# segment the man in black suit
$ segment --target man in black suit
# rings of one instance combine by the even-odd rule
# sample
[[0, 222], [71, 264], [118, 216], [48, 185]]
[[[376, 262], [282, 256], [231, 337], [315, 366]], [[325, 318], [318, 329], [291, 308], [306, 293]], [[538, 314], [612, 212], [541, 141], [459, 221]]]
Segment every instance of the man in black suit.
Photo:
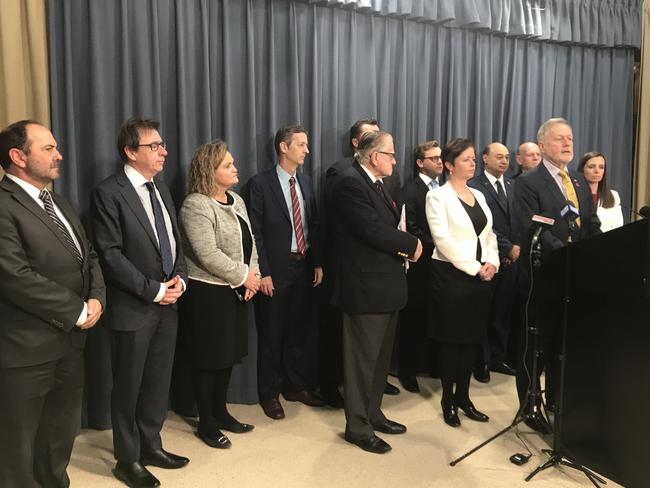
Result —
[[37, 488], [64, 488], [71, 484], [66, 471], [81, 418], [81, 407], [84, 378], [84, 348], [87, 330], [95, 325], [105, 306], [105, 287], [97, 257], [69, 202], [45, 188], [59, 177], [61, 156], [52, 133], [38, 122], [24, 120], [12, 124], [0, 132], [0, 163], [6, 174], [0, 183], [0, 487]]
[[[325, 277], [324, 288], [323, 310], [320, 323], [320, 369], [321, 395], [328, 404], [336, 408], [342, 408], [343, 400], [338, 390], [338, 385], [342, 377], [342, 353], [341, 349], [342, 329], [342, 316], [341, 311], [331, 305], [331, 289], [335, 279], [334, 273], [337, 267], [337, 254], [329, 215], [335, 213], [332, 195], [340, 175], [353, 165], [360, 138], [366, 133], [372, 131], [379, 131], [378, 121], [373, 118], [363, 118], [356, 121], [350, 129], [349, 139], [352, 155], [345, 157], [331, 165], [327, 170], [322, 195], [321, 231], [323, 243], [323, 250], [326, 266], [326, 270], [330, 269]], [[390, 193], [401, 208], [401, 186], [399, 174], [395, 173], [384, 179], [384, 183]], [[397, 395], [401, 391], [387, 381], [384, 393], [391, 395]]]
[[517, 264], [521, 251], [516, 223], [517, 217], [514, 205], [514, 181], [504, 175], [509, 166], [510, 154], [506, 146], [498, 142], [492, 142], [483, 151], [484, 172], [469, 181], [468, 185], [482, 192], [493, 216], [493, 229], [496, 234], [501, 265], [493, 283], [494, 290], [487, 335], [482, 344], [482, 348], [479, 352], [480, 357], [474, 375], [480, 381], [487, 382], [490, 378], [490, 370], [507, 375], [514, 375], [515, 371], [507, 362], [510, 335], [511, 313], [516, 293]]
[[181, 468], [190, 460], [163, 450], [160, 434], [167, 410], [171, 373], [177, 333], [177, 301], [185, 289], [187, 273], [179, 236], [174, 205], [169, 191], [163, 182], [154, 178], [163, 168], [167, 151], [159, 133], [159, 121], [134, 118], [126, 121], [119, 130], [117, 147], [124, 165], [118, 172], [101, 182], [93, 191], [91, 199], [91, 222], [94, 238], [106, 280], [109, 306], [103, 323], [112, 333], [113, 388], [111, 402], [114, 454], [117, 461], [113, 474], [130, 486], [158, 486], [159, 482], [144, 466], [151, 465], [168, 469]]
[[[541, 234], [542, 256], [543, 264], [551, 252], [566, 245], [570, 236], [572, 241], [581, 240], [600, 233], [600, 224], [589, 187], [582, 175], [567, 167], [573, 158], [573, 133], [571, 127], [564, 118], [552, 118], [543, 123], [538, 130], [537, 138], [543, 159], [540, 165], [518, 177], [515, 192], [515, 206], [519, 218], [518, 226], [521, 233], [522, 255], [527, 261], [530, 251], [530, 224], [533, 215], [542, 215], [555, 219], [553, 227]], [[538, 322], [540, 331], [539, 336], [540, 345], [539, 372], [554, 359], [544, 356], [552, 347], [561, 322], [561, 308], [559, 300], [551, 301], [547, 299], [536, 307], [539, 312]], [[517, 368], [517, 387], [522, 408], [527, 414], [539, 408], [540, 394], [536, 391], [536, 403], [532, 405], [526, 403], [533, 351], [529, 346], [526, 358]], [[551, 277], [545, 274], [545, 265], [536, 281], [537, 297], [549, 296]], [[579, 212], [576, 231], [572, 232], [568, 220], [562, 216], [562, 211], [567, 209], [568, 199]], [[528, 267], [522, 265], [519, 270], [528, 288], [530, 281]], [[525, 423], [534, 428], [544, 430], [536, 421], [530, 419]], [[547, 380], [547, 400], [550, 393]]]
[[309, 392], [316, 387], [316, 372], [315, 329], [312, 288], [320, 285], [323, 275], [321, 260], [316, 199], [310, 177], [298, 171], [308, 153], [308, 135], [305, 127], [293, 125], [280, 128], [275, 135], [274, 145], [279, 161], [277, 165], [254, 176], [249, 182], [249, 214], [257, 248], [261, 276], [260, 294], [256, 297], [256, 317], [258, 329], [258, 380], [259, 400], [265, 414], [275, 420], [285, 418], [284, 409], [278, 400], [281, 392], [287, 401], [298, 401], [310, 406], [323, 406], [323, 402]]
[[425, 212], [426, 193], [442, 184], [440, 180], [443, 169], [440, 146], [437, 140], [419, 143], [414, 150], [414, 177], [404, 187], [403, 191], [407, 231], [419, 239], [423, 247], [422, 257], [415, 263], [410, 265], [407, 272], [408, 294], [408, 301], [400, 316], [399, 331], [399, 376], [402, 386], [409, 392], [420, 392], [416, 376], [420, 357], [426, 357], [426, 367], [428, 371], [433, 371], [434, 360], [432, 356], [433, 344], [427, 338], [428, 309], [431, 299], [429, 288], [431, 259], [434, 245]]
[[375, 434], [375, 430], [389, 434], [400, 434], [406, 431], [405, 426], [387, 419], [381, 410], [381, 402], [388, 371], [398, 313], [407, 302], [407, 287], [403, 259], [417, 260], [422, 252], [422, 244], [415, 236], [397, 229], [401, 211], [381, 180], [392, 173], [395, 162], [393, 140], [391, 134], [373, 131], [365, 134], [360, 141], [355, 163], [342, 174], [333, 192], [335, 241], [340, 258], [331, 302], [343, 311], [343, 343], [346, 428], [345, 439], [369, 452], [384, 453], [392, 448]]

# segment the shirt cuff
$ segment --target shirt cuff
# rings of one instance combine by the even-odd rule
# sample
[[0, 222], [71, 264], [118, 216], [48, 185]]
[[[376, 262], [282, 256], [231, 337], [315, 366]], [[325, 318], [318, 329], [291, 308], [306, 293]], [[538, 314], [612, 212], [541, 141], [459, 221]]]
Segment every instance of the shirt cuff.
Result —
[[76, 323], [74, 325], [79, 326], [86, 322], [88, 313], [88, 309], [87, 304], [86, 302], [83, 302], [83, 308]]
[[182, 278], [179, 277], [179, 279], [182, 285], [182, 288], [183, 294], [186, 290], [186, 286], [187, 286], [185, 282]]
[[166, 287], [164, 283], [161, 283], [160, 285], [160, 289], [158, 293], [154, 299], [154, 303], [157, 303], [161, 301], [164, 296], [166, 291]]

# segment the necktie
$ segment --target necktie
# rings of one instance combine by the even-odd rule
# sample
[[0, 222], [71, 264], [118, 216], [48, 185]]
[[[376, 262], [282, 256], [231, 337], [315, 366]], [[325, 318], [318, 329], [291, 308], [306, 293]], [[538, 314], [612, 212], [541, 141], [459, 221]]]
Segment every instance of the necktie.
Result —
[[47, 190], [42, 189], [38, 197], [43, 201], [45, 210], [48, 215], [54, 222], [61, 233], [67, 246], [79, 263], [82, 264], [83, 260], [81, 253], [74, 241], [70, 233], [63, 222], [59, 218], [55, 211], [51, 197], [51, 196]]
[[501, 205], [505, 208], [507, 213], [508, 208], [508, 204], [506, 195], [503, 187], [500, 181], [501, 180], [496, 180], [497, 196]]
[[[565, 170], [560, 170], [559, 174], [562, 180], [562, 184], [565, 190], [566, 196], [568, 200], [572, 202], [578, 211], [580, 210], [579, 203], [575, 189], [568, 174]], [[580, 219], [579, 216], [576, 220], [576, 224], [580, 227]]]
[[429, 184], [429, 188], [432, 190], [439, 187], [437, 180], [433, 179], [432, 179]]
[[292, 177], [289, 179], [290, 185], [290, 191], [292, 206], [293, 222], [297, 245], [300, 253], [304, 255], [306, 252], [306, 248], [304, 236], [299, 202], [295, 186], [296, 178]]
[[160, 253], [161, 253], [163, 271], [166, 277], [170, 277], [173, 271], [173, 266], [174, 262], [171, 249], [171, 246], [164, 219], [162, 207], [158, 199], [155, 190], [154, 182], [146, 182], [145, 184], [149, 192], [150, 200], [152, 205], [154, 216], [156, 231], [158, 237]]

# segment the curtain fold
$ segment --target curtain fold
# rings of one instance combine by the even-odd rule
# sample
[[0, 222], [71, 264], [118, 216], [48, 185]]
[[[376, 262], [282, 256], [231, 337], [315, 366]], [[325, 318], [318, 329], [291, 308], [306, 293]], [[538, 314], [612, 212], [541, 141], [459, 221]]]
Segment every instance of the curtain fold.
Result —
[[406, 19], [418, 22], [440, 23], [450, 27], [481, 30], [513, 37], [522, 37], [566, 43], [614, 47], [622, 46], [639, 47], [641, 36], [641, 0], [300, 0], [309, 3], [315, 3], [335, 8], [354, 8], [363, 13]]
[[650, 204], [650, 0], [644, 0], [643, 9], [643, 35], [641, 57], [641, 66], [639, 82], [640, 88], [640, 93], [638, 109], [637, 138], [637, 143], [633, 183], [634, 187], [634, 207], [638, 209]]
[[10, 123], [26, 118], [35, 119], [47, 126], [50, 126], [50, 105], [48, 71], [47, 26], [45, 0], [3, 0], [0, 10], [0, 128], [4, 128]]
[[[120, 122], [136, 114], [162, 119], [161, 132], [170, 150], [163, 174], [179, 206], [185, 194], [185, 177], [194, 151], [201, 144], [217, 138], [227, 140], [242, 182], [274, 163], [273, 134], [282, 125], [301, 122], [310, 132], [310, 152], [303, 169], [314, 178], [316, 189], [326, 169], [348, 151], [348, 128], [359, 117], [377, 116], [383, 129], [395, 135], [397, 170], [404, 181], [413, 174], [412, 150], [418, 142], [435, 137], [443, 143], [454, 136], [471, 137], [479, 150], [491, 141], [503, 141], [513, 152], [522, 141], [534, 140], [539, 123], [552, 116], [565, 116], [574, 126], [576, 159], [586, 151], [598, 149], [608, 155], [610, 182], [629, 204], [633, 121], [631, 113], [634, 49], [581, 46], [496, 35], [481, 29], [450, 29], [434, 23], [411, 21], [403, 15], [368, 15], [358, 8], [331, 8], [298, 0], [151, 0], [147, 1], [61, 0], [48, 3], [53, 129], [64, 153], [64, 171], [56, 186], [85, 215], [91, 188], [121, 165], [114, 143]], [[110, 384], [110, 350], [104, 329], [95, 327], [88, 340], [87, 424], [107, 428]], [[250, 355], [233, 376], [229, 401], [256, 402], [254, 329], [251, 323]], [[484, 14], [474, 5], [474, 10], [463, 12], [463, 18], [476, 18]], [[432, 2], [441, 13], [450, 3]], [[423, 1], [421, 14], [432, 6]], [[399, 1], [385, 6], [398, 8]]]

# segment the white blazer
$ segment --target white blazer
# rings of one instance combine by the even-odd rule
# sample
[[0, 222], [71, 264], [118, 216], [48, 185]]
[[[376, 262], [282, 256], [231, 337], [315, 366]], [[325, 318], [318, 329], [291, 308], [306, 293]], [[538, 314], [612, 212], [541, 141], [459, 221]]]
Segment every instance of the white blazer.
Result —
[[[428, 192], [426, 197], [425, 212], [435, 246], [432, 258], [452, 263], [456, 268], [472, 276], [477, 275], [481, 267], [481, 263], [476, 260], [477, 244], [477, 237], [472, 222], [452, 186], [447, 183], [442, 186]], [[470, 187], [469, 189], [487, 217], [487, 224], [478, 236], [482, 250], [481, 261], [493, 264], [498, 271], [500, 265], [496, 235], [492, 230], [492, 214], [482, 193]]]
[[598, 201], [597, 215], [601, 222], [601, 231], [604, 232], [623, 226], [624, 222], [622, 211], [620, 204], [620, 195], [615, 191], [611, 189], [614, 199], [614, 206], [610, 208], [604, 208], [601, 206], [602, 202]]

